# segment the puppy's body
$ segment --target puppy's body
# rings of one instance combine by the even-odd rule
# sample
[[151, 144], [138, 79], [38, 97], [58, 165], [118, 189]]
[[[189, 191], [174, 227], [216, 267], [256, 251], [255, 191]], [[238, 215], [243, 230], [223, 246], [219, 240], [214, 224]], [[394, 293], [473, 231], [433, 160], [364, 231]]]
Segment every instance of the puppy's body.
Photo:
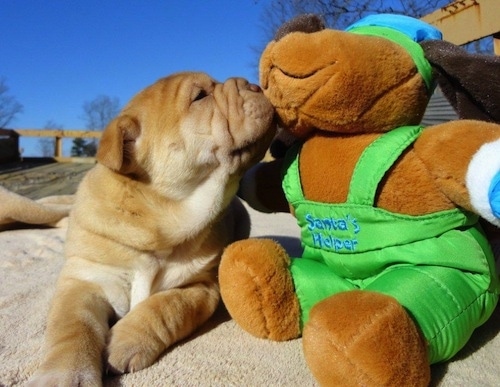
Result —
[[[42, 385], [101, 385], [103, 356], [108, 368], [116, 372], [134, 371], [149, 366], [171, 344], [189, 335], [212, 315], [219, 301], [216, 271], [222, 249], [232, 241], [247, 237], [249, 232], [248, 215], [239, 201], [233, 199], [240, 178], [246, 169], [262, 157], [273, 135], [271, 106], [256, 87], [241, 79], [231, 79], [220, 85], [204, 74], [182, 73], [161, 80], [138, 94], [104, 132], [97, 155], [99, 164], [87, 174], [79, 187], [66, 241], [66, 261], [59, 279], [47, 325], [45, 361], [31, 383]], [[110, 321], [119, 320], [110, 330]]]

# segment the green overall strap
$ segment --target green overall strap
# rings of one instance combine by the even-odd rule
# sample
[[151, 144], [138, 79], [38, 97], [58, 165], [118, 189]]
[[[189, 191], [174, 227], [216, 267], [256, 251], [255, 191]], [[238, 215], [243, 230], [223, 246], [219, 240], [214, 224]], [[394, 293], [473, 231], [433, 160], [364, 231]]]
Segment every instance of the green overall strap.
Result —
[[383, 134], [365, 149], [357, 163], [352, 176], [350, 186], [347, 203], [354, 204], [373, 206], [378, 186], [388, 169], [392, 167], [394, 163], [408, 146], [416, 140], [422, 132], [423, 126], [403, 126], [395, 129]]
[[295, 143], [287, 152], [284, 160], [282, 182], [282, 186], [288, 202], [292, 204], [301, 201], [305, 199], [302, 188], [299, 166], [299, 154], [303, 143]]
[[[366, 148], [357, 163], [351, 180], [347, 203], [373, 206], [378, 185], [387, 171], [399, 157], [406, 148], [417, 139], [423, 130], [423, 126], [403, 126], [383, 134]], [[294, 203], [305, 200], [301, 184], [298, 155], [302, 146], [302, 143], [297, 143], [289, 149], [286, 156], [284, 165], [283, 188], [289, 203]]]

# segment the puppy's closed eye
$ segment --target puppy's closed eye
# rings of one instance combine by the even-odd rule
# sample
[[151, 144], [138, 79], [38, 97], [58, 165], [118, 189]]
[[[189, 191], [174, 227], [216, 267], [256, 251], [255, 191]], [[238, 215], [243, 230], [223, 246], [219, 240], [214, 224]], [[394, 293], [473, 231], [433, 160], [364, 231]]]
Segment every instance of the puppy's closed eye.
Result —
[[201, 89], [194, 99], [193, 102], [199, 101], [200, 100], [208, 96], [208, 92], [202, 89]]

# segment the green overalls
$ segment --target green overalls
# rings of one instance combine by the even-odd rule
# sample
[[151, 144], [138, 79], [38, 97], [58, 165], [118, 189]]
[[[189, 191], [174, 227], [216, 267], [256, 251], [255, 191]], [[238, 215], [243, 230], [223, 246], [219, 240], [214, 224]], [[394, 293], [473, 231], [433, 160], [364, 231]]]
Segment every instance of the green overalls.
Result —
[[433, 363], [449, 359], [464, 346], [475, 328], [484, 323], [494, 310], [500, 291], [492, 251], [477, 222], [477, 216], [460, 209], [448, 210], [421, 216], [412, 216], [393, 213], [374, 207], [374, 200], [378, 184], [386, 172], [400, 156], [404, 150], [417, 139], [423, 127], [413, 126], [398, 128], [381, 136], [364, 151], [357, 164], [351, 180], [347, 202], [339, 204], [320, 203], [306, 200], [302, 192], [299, 169], [300, 146], [290, 150], [283, 185], [289, 203], [293, 205], [301, 232], [301, 239], [304, 250], [302, 259], [292, 259], [291, 270], [302, 313], [302, 324], [306, 322], [312, 306], [327, 297], [343, 291], [358, 289], [374, 291], [390, 295], [399, 301], [415, 320], [429, 343], [429, 361]]

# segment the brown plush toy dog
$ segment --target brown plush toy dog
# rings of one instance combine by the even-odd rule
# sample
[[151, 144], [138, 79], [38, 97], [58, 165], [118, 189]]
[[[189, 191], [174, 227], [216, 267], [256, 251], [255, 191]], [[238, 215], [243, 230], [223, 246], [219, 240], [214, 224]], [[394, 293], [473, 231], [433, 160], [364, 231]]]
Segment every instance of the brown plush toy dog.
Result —
[[492, 252], [478, 222], [480, 216], [495, 225], [500, 226], [500, 125], [480, 121], [462, 120], [423, 129], [419, 124], [433, 87], [432, 67], [418, 41], [440, 38], [440, 32], [420, 21], [397, 15], [373, 15], [351, 26], [346, 32], [325, 29], [316, 17], [304, 16], [285, 24], [263, 53], [260, 66], [262, 88], [275, 108], [283, 127], [300, 141], [289, 150], [285, 160], [262, 165], [253, 175], [256, 195], [248, 198], [256, 207], [273, 211], [284, 210], [284, 200], [263, 200], [262, 190], [274, 190], [278, 185], [264, 178], [276, 179], [276, 164], [284, 164], [282, 184], [288, 203], [299, 224], [304, 252], [301, 259], [290, 259], [282, 247], [272, 240], [251, 239], [234, 243], [224, 253], [219, 273], [222, 297], [230, 314], [240, 326], [255, 336], [284, 341], [302, 335], [305, 358], [314, 376], [322, 385], [427, 385], [430, 381], [430, 364], [450, 359], [466, 342], [474, 329], [486, 321], [495, 308], [500, 290]]

